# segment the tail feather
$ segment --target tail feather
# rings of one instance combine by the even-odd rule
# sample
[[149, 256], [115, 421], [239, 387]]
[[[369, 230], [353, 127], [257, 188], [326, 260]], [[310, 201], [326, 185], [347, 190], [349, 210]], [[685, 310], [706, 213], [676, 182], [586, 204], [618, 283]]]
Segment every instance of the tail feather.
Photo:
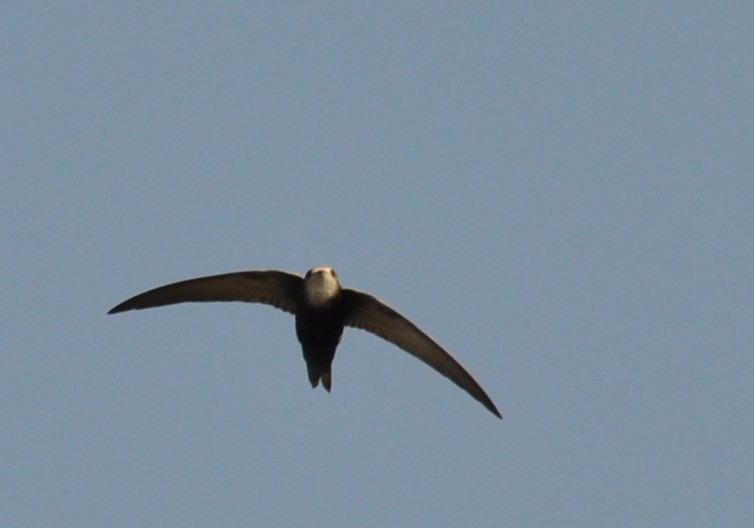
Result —
[[331, 391], [331, 371], [329, 368], [328, 370], [323, 373], [322, 372], [321, 378], [322, 384], [325, 389], [328, 393]]
[[316, 388], [321, 380], [323, 386], [327, 392], [331, 392], [331, 371], [329, 368], [326, 370], [322, 370], [316, 367], [311, 365], [307, 365], [308, 378], [312, 388]]
[[317, 387], [319, 383], [320, 375], [319, 369], [317, 369], [311, 365], [307, 365], [307, 370], [309, 381], [313, 388]]

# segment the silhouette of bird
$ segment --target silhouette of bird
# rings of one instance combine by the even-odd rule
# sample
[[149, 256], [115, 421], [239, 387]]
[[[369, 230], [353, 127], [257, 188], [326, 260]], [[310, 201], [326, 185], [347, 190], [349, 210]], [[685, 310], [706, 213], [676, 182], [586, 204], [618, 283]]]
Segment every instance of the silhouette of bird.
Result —
[[465, 390], [497, 417], [503, 419], [494, 403], [472, 376], [444, 349], [405, 317], [376, 298], [366, 293], [342, 287], [334, 270], [324, 265], [309, 270], [303, 278], [297, 274], [276, 270], [237, 272], [196, 278], [168, 284], [139, 294], [117, 305], [108, 312], [110, 314], [187, 302], [237, 301], [267, 304], [295, 315], [296, 336], [301, 345], [311, 385], [314, 389], [321, 383], [329, 393], [332, 382], [331, 365], [345, 326], [363, 329], [388, 341], [421, 360]]

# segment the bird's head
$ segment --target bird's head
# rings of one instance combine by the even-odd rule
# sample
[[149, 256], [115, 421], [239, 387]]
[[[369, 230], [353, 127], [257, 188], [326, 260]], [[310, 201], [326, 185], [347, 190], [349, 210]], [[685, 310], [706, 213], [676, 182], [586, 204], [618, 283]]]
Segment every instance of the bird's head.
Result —
[[324, 305], [337, 298], [341, 290], [341, 287], [336, 274], [332, 268], [324, 266], [318, 266], [308, 271], [305, 276], [304, 283], [304, 291], [306, 300], [310, 305], [315, 307]]

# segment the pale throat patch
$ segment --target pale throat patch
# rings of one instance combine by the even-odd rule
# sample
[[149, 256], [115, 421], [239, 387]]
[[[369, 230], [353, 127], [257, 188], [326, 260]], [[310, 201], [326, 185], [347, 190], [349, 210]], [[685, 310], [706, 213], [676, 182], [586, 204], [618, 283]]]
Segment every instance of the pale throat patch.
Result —
[[322, 273], [314, 273], [304, 282], [304, 290], [307, 301], [313, 306], [320, 306], [327, 303], [337, 296], [340, 289], [337, 279], [329, 272], [326, 271]]

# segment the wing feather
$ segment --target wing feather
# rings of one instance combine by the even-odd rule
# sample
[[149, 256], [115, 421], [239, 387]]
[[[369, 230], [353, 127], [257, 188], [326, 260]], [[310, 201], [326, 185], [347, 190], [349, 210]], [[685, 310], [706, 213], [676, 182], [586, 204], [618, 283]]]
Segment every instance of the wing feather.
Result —
[[343, 289], [342, 294], [345, 305], [345, 325], [365, 330], [390, 342], [419, 359], [458, 385], [498, 417], [502, 418], [494, 403], [472, 376], [449, 353], [411, 322], [396, 311], [371, 295], [351, 289]]
[[155, 288], [137, 295], [117, 305], [108, 312], [110, 314], [187, 302], [210, 302], [233, 301], [268, 304], [290, 313], [296, 313], [303, 278], [295, 274], [274, 270], [265, 271], [244, 271], [196, 278], [173, 283]]

